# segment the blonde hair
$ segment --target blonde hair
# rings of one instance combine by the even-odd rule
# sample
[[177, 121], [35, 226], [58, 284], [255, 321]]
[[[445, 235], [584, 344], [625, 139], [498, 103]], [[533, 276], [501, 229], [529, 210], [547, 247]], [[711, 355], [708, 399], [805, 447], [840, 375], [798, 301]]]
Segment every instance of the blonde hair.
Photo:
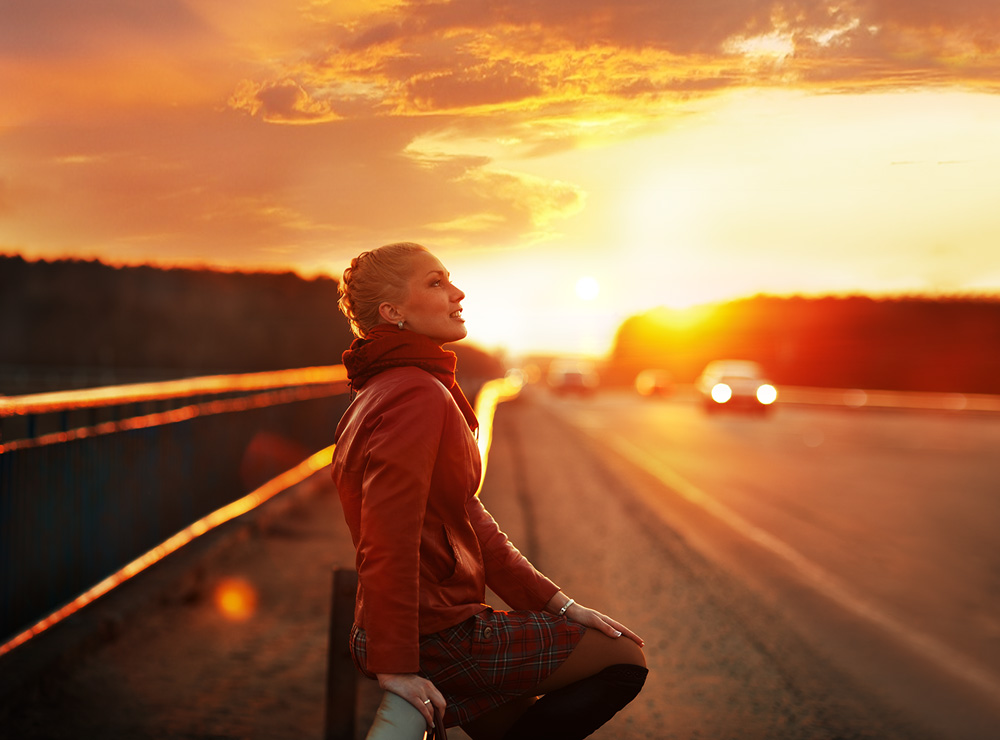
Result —
[[387, 245], [359, 254], [344, 271], [339, 287], [339, 307], [348, 319], [353, 333], [358, 337], [363, 337], [375, 326], [384, 322], [379, 312], [379, 306], [386, 301], [401, 300], [407, 291], [411, 259], [416, 253], [428, 251], [424, 246], [410, 242], [400, 242]]

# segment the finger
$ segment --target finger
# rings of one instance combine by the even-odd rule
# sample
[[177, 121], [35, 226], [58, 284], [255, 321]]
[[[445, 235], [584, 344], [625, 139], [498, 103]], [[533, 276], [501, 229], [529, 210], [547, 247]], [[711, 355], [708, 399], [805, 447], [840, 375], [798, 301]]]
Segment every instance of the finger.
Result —
[[444, 712], [447, 707], [447, 701], [441, 693], [434, 687], [429, 695], [434, 706]]
[[432, 704], [428, 705], [436, 721], [439, 717], [443, 717], [447, 704], [443, 696], [435, 689], [428, 694]]
[[637, 643], [640, 647], [644, 647], [644, 641], [634, 632], [615, 620], [607, 619], [608, 623], [610, 623], [618, 634], [618, 636], [624, 636]]
[[434, 727], [434, 708], [432, 700], [424, 699], [418, 699], [416, 705], [423, 716], [428, 727]]
[[634, 642], [640, 647], [644, 647], [644, 640], [639, 636], [637, 634], [626, 628], [622, 628], [622, 634], [626, 637]]
[[405, 693], [405, 697], [419, 712], [423, 717], [428, 727], [432, 726], [433, 720], [433, 707], [427, 696], [428, 692], [422, 685], [418, 685]]
[[597, 621], [595, 626], [603, 633], [612, 639], [616, 639], [622, 636], [622, 632], [616, 628], [616, 627], [611, 621], [606, 618], [602, 618]]

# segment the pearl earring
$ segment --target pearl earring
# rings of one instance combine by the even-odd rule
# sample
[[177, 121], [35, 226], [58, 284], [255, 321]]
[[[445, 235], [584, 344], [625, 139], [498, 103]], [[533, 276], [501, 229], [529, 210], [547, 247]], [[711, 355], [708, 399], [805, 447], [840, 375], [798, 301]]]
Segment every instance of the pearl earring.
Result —
[[404, 327], [404, 322], [402, 319], [397, 322], [397, 326], [401, 331]]

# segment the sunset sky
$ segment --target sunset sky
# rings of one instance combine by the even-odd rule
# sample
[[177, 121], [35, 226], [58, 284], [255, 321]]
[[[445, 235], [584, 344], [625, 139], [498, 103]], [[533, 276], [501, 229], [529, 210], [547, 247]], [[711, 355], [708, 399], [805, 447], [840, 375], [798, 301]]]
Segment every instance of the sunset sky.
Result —
[[357, 252], [396, 240], [420, 241], [440, 256], [464, 291], [470, 339], [488, 348], [603, 353], [623, 317], [660, 305], [679, 307], [758, 293], [1000, 293], [1000, 4], [995, 0], [789, 0], [433, 0], [0, 0], [0, 252], [33, 258], [84, 257], [120, 264], [205, 265], [339, 274]]

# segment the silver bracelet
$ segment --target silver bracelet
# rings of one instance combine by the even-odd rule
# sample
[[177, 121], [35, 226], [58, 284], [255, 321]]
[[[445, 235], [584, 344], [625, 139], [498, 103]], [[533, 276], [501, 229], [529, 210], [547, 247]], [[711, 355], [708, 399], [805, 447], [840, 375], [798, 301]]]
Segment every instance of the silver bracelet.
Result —
[[559, 610], [556, 615], [562, 617], [568, 609], [574, 604], [576, 603], [574, 599], [570, 598]]

